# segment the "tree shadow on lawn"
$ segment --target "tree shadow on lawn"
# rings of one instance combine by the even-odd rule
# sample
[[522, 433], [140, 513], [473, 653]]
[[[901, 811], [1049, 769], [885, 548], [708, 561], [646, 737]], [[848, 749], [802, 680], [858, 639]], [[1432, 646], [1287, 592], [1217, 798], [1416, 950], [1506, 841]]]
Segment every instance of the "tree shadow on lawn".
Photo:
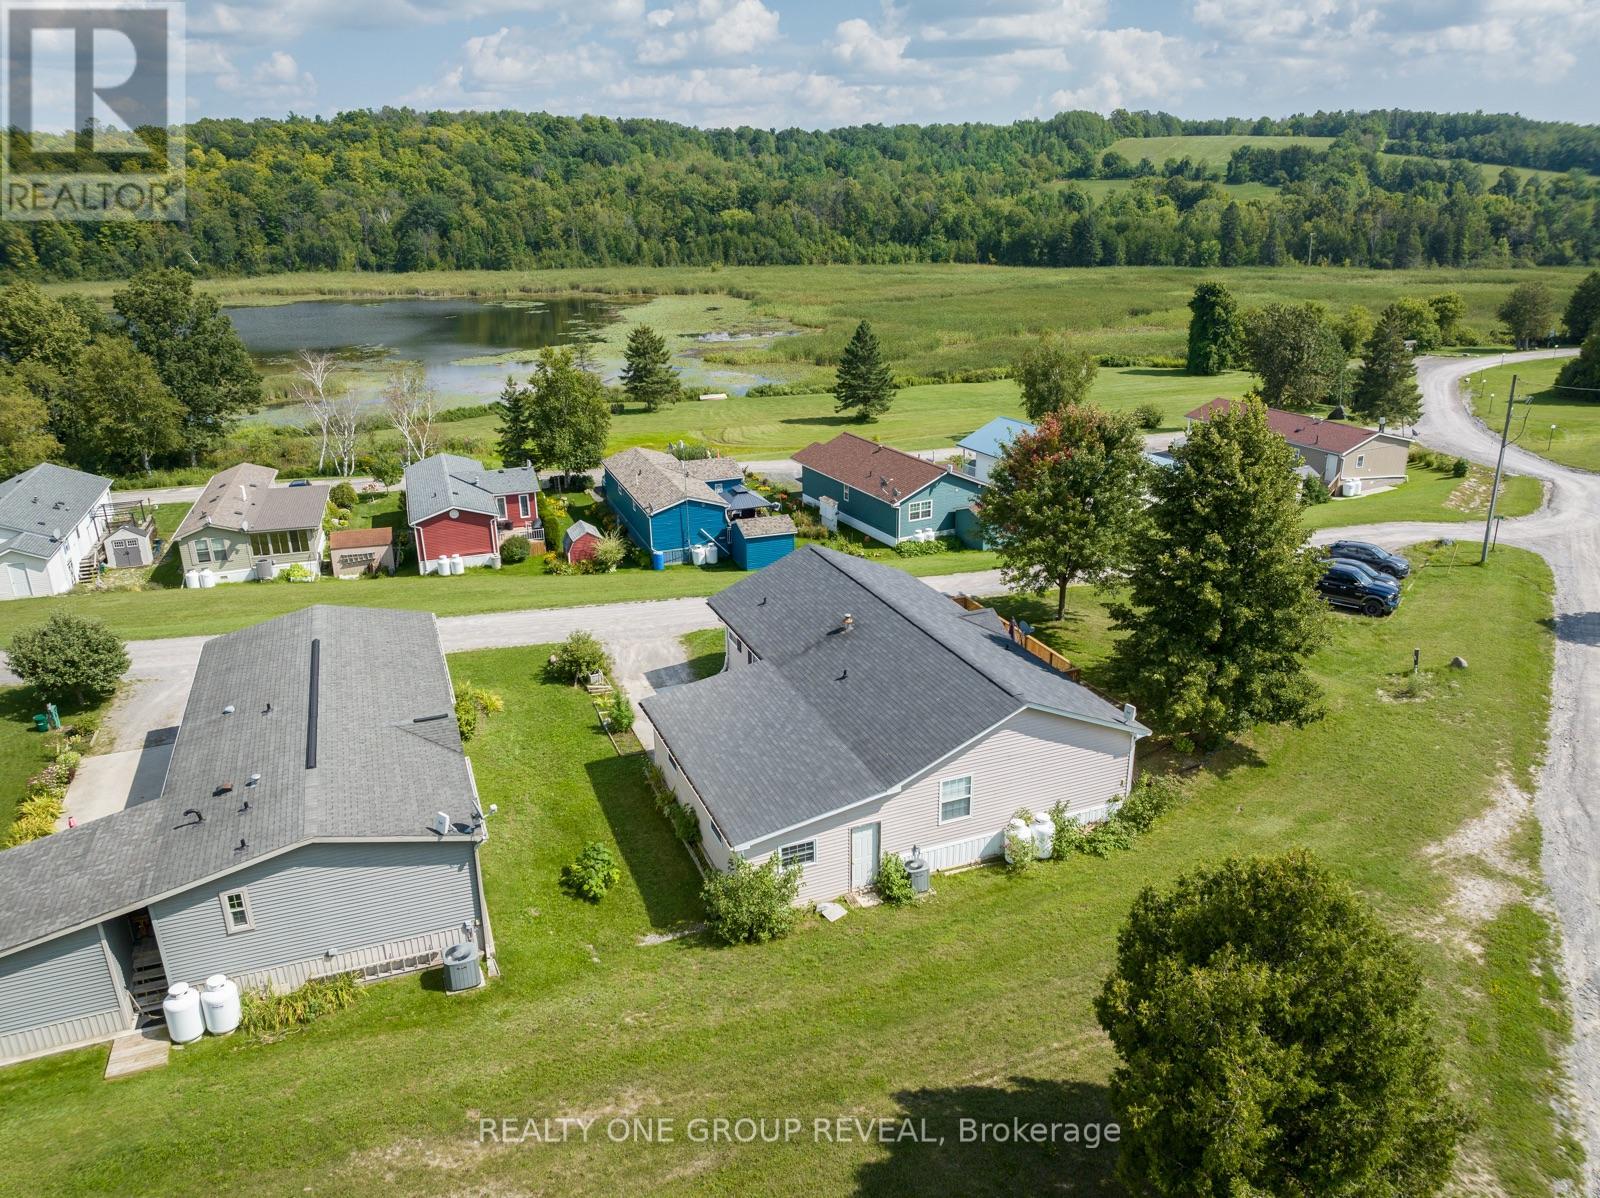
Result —
[[1546, 627], [1553, 631], [1559, 640], [1570, 643], [1591, 646], [1600, 645], [1600, 612], [1589, 611], [1583, 612], [1563, 613], [1553, 618], [1546, 617], [1540, 622]]
[[[857, 1172], [855, 1193], [876, 1198], [894, 1194], [931, 1198], [943, 1195], [1014, 1194], [1124, 1195], [1113, 1173], [1120, 1145], [1105, 1141], [1104, 1128], [1114, 1122], [1105, 1085], [1072, 1080], [1013, 1078], [1003, 1087], [974, 1085], [897, 1092], [895, 1098], [921, 1136], [944, 1137], [941, 1144], [908, 1137], [886, 1145], [888, 1156], [865, 1164]], [[1056, 1124], [1054, 1144], [1046, 1131], [1040, 1142], [1018, 1141], [1015, 1125]], [[1077, 1129], [1077, 1142], [1067, 1142], [1068, 1124]], [[962, 1120], [973, 1120], [964, 1137]]]
[[699, 900], [700, 876], [687, 850], [655, 806], [644, 772], [646, 760], [641, 752], [624, 757], [609, 755], [584, 765], [598, 803], [622, 855], [622, 863], [637, 886], [653, 929], [668, 930], [702, 919], [703, 911]]

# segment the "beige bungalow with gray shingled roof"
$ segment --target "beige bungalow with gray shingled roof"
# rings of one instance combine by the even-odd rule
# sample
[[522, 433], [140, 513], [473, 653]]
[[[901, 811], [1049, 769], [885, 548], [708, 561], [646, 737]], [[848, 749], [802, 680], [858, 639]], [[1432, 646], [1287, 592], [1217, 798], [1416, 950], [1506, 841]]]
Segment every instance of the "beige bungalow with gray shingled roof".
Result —
[[313, 579], [320, 577], [325, 540], [323, 521], [331, 488], [327, 484], [298, 482], [275, 487], [276, 469], [243, 463], [213, 475], [174, 533], [173, 546], [179, 554], [186, 585], [199, 585], [205, 572], [219, 582], [272, 579], [296, 565], [304, 566]]

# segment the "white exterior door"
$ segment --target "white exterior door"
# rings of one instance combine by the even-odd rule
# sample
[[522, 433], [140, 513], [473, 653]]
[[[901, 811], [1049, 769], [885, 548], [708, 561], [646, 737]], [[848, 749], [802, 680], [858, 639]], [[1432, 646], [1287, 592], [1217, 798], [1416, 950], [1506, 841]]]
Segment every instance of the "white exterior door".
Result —
[[11, 598], [24, 598], [32, 596], [33, 590], [30, 581], [29, 573], [26, 568], [16, 562], [7, 562], [6, 566]]
[[856, 891], [870, 886], [875, 880], [878, 869], [880, 850], [880, 824], [873, 823], [856, 827], [851, 829], [851, 888]]

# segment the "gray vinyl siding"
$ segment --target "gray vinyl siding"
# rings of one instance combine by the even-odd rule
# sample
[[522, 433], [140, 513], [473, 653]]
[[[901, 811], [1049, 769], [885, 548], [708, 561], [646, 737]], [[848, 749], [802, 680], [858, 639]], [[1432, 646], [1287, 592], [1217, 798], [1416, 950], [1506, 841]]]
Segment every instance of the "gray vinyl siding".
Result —
[[696, 791], [675, 764], [669, 749], [657, 733], [652, 751], [653, 760], [680, 802], [695, 814], [701, 830], [701, 848], [706, 858], [715, 868], [726, 869], [731, 863], [731, 848], [723, 838]]
[[[0, 1036], [52, 1025], [86, 1020], [109, 1012], [120, 1016], [120, 1002], [95, 925], [0, 958]], [[89, 1038], [90, 1033], [72, 1039]]]
[[[950, 760], [923, 773], [895, 794], [752, 844], [743, 855], [756, 864], [781, 847], [814, 840], [816, 861], [805, 866], [799, 897], [802, 901], [826, 901], [850, 889], [850, 828], [875, 822], [881, 824], [881, 852], [908, 856], [915, 845], [940, 868], [953, 868], [999, 854], [1001, 831], [1018, 810], [1047, 811], [1058, 801], [1081, 820], [1098, 820], [1125, 794], [1131, 773], [1133, 741], [1129, 733], [1028, 708], [1015, 715]], [[972, 777], [971, 813], [966, 819], [940, 823], [940, 781], [965, 776]]]
[[[472, 844], [462, 839], [438, 844], [366, 842], [309, 845], [151, 905], [150, 909], [168, 980], [196, 983], [217, 972], [257, 985], [270, 970], [276, 983], [288, 967], [323, 961], [361, 962], [360, 950], [383, 945], [404, 945], [445, 936], [467, 939], [462, 924], [479, 920], [471, 862]], [[219, 896], [241, 887], [247, 891], [254, 928], [228, 935]], [[300, 977], [324, 970], [300, 969]]]

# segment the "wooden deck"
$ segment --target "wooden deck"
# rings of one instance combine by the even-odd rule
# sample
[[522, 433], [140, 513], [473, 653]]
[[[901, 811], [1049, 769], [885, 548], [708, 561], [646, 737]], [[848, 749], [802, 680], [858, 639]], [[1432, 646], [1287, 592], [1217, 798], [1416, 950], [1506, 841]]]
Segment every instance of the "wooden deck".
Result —
[[104, 1076], [107, 1081], [167, 1065], [171, 1043], [166, 1028], [162, 1025], [125, 1033], [113, 1041]]

